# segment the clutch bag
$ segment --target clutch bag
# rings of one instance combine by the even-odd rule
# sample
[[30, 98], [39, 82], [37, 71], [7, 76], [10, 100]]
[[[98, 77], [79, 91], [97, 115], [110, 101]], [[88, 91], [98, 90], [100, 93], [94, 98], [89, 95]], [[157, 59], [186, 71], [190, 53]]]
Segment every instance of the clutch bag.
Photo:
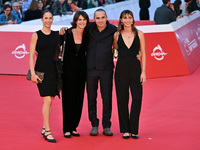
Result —
[[[44, 79], [44, 73], [42, 72], [35, 71], [35, 73], [42, 81]], [[31, 81], [31, 72], [29, 68], [26, 79], [30, 81]], [[42, 83], [43, 82], [39, 80], [38, 79], [38, 83]]]

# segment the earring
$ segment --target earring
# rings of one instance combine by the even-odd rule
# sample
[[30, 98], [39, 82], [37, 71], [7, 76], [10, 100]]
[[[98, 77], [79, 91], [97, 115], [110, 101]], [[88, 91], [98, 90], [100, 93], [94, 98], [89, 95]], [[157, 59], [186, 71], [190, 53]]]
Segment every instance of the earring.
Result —
[[123, 22], [121, 22], [121, 25], [123, 25]]

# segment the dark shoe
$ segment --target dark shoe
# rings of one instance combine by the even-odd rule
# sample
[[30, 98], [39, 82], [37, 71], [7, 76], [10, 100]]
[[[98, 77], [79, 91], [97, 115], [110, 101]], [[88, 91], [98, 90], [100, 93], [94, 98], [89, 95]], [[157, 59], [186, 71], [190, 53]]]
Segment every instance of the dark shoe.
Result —
[[[50, 133], [46, 135], [44, 133], [45, 139], [46, 140], [49, 142], [56, 143], [56, 140], [54, 139], [49, 139], [48, 136], [53, 134]], [[51, 132], [51, 130], [47, 131], [44, 132], [46, 133], [47, 132]]]
[[43, 135], [43, 138], [45, 133], [45, 128], [42, 128], [41, 134]]
[[81, 135], [75, 131], [72, 131], [71, 134], [72, 136], [79, 137]]
[[138, 139], [140, 137], [138, 135], [134, 134], [133, 134], [130, 136], [134, 139]]
[[65, 138], [71, 138], [71, 134], [72, 133], [68, 132], [71, 133], [66, 135], [67, 131], [64, 135]]
[[91, 132], [90, 130], [90, 135], [93, 136], [99, 135], [98, 134], [98, 127], [92, 127]]
[[125, 139], [129, 139], [130, 137], [130, 133], [129, 135], [125, 135], [125, 133], [123, 133], [123, 138]]
[[113, 132], [109, 129], [111, 128], [104, 128], [103, 130], [103, 134], [107, 136], [112, 136], [113, 134]]

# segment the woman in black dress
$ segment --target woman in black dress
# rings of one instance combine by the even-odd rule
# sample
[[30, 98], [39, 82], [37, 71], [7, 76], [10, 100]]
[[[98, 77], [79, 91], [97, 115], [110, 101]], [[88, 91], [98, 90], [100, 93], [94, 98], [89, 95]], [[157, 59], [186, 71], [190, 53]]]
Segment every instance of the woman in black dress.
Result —
[[[58, 82], [57, 73], [56, 62], [55, 57], [56, 53], [59, 53], [59, 45], [58, 43], [59, 33], [51, 30], [51, 26], [53, 21], [53, 17], [52, 13], [47, 10], [43, 12], [42, 17], [41, 19], [43, 23], [43, 27], [42, 30], [36, 31], [38, 32], [33, 33], [31, 40], [30, 47], [30, 59], [29, 59], [31, 74], [31, 78], [32, 82], [36, 83], [38, 87], [40, 95], [43, 99], [44, 102], [42, 110], [43, 118], [43, 124], [42, 135], [44, 135], [45, 139], [50, 142], [56, 142], [56, 141], [51, 134], [50, 127], [50, 123], [49, 123], [52, 105], [52, 101], [54, 96], [59, 95], [59, 94], [57, 86]], [[44, 79], [42, 83], [38, 83], [39, 78], [35, 73], [35, 71], [44, 72]], [[36, 63], [34, 69], [34, 60], [35, 52], [37, 52], [37, 58]]]
[[[120, 132], [123, 133], [123, 138], [128, 139], [131, 132], [131, 137], [137, 139], [138, 137], [138, 133], [139, 119], [141, 107], [142, 97], [142, 86], [146, 80], [145, 70], [146, 66], [145, 45], [144, 34], [140, 31], [135, 28], [134, 24], [134, 20], [132, 12], [128, 10], [124, 10], [121, 14], [118, 26], [118, 31], [114, 35], [115, 44], [114, 47], [117, 48], [118, 46], [118, 59], [115, 72], [115, 77], [116, 91], [117, 97], [118, 109], [120, 128]], [[129, 113], [128, 105], [129, 101], [129, 87], [131, 92], [132, 98], [132, 102], [130, 114]], [[137, 58], [137, 54], [141, 53], [141, 66], [139, 61]]]
[[84, 29], [87, 25], [89, 21], [89, 18], [87, 14], [83, 11], [77, 11], [74, 16], [72, 24], [72, 27], [66, 31], [65, 36], [65, 45], [63, 61], [63, 81], [62, 96], [63, 118], [63, 129], [64, 137], [69, 138], [72, 136], [81, 136], [76, 132], [76, 128], [77, 128], [79, 123], [82, 111], [83, 101], [85, 88], [86, 74], [86, 54], [88, 43], [88, 36]]

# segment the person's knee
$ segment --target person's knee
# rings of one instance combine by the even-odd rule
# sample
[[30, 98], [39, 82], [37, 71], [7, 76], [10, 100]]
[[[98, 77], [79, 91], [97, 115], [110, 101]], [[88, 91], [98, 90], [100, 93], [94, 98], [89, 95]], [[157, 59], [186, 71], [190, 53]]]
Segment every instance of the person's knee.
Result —
[[43, 97], [44, 103], [45, 104], [51, 106], [52, 104], [52, 98], [49, 96], [45, 97]]

